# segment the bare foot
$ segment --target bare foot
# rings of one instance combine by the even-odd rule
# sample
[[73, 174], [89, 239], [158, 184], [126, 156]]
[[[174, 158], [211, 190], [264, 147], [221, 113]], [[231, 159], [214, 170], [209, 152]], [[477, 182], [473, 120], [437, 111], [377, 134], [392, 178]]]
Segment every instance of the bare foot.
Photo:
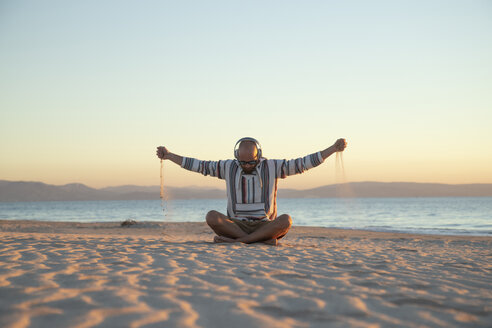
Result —
[[216, 235], [214, 238], [214, 243], [232, 243], [236, 242], [236, 240], [231, 238]]
[[263, 243], [267, 245], [277, 246], [278, 244], [278, 240], [275, 238], [271, 238], [273, 239], [266, 240], [261, 243]]
[[[239, 242], [235, 239], [234, 239], [223, 236], [216, 235], [215, 237], [214, 235], [214, 243], [234, 243]], [[271, 239], [260, 242], [267, 245], [277, 246], [278, 245], [278, 241], [275, 237]]]

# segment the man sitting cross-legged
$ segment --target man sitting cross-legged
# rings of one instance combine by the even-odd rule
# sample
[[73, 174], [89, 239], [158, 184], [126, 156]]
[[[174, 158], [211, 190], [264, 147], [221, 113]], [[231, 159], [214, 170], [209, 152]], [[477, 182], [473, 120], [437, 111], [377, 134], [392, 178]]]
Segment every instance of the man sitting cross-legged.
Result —
[[213, 238], [216, 243], [230, 243], [234, 242], [249, 243], [261, 242], [273, 245], [277, 245], [279, 239], [286, 235], [292, 224], [292, 218], [287, 214], [283, 214], [277, 217], [277, 179], [301, 173], [320, 164], [333, 153], [344, 150], [346, 146], [346, 139], [339, 139], [331, 146], [322, 151], [308, 155], [304, 157], [290, 160], [271, 160], [262, 157], [262, 151], [258, 141], [252, 138], [242, 138], [236, 144], [234, 151], [235, 160], [203, 161], [178, 155], [170, 152], [163, 146], [157, 147], [157, 156], [162, 159], [168, 159], [186, 169], [206, 175], [217, 177], [226, 181], [228, 203], [227, 208], [227, 215], [214, 211], [209, 211], [206, 216], [206, 222], [217, 235]]

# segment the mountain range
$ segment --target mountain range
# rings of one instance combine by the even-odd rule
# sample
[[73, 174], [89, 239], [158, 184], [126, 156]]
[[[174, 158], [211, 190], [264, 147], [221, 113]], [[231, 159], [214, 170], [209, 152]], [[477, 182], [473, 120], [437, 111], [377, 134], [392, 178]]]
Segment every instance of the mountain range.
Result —
[[[304, 190], [278, 188], [278, 198], [320, 198], [345, 197], [469, 197], [492, 196], [492, 184], [447, 184], [400, 182], [352, 182], [341, 184], [335, 184]], [[0, 202], [31, 201], [64, 201], [99, 200], [148, 200], [159, 199], [160, 193], [160, 186], [142, 186], [128, 185], [102, 188], [98, 189], [89, 187], [83, 184], [77, 183], [62, 185], [52, 185], [39, 182], [14, 181], [0, 180]], [[166, 198], [173, 199], [214, 199], [226, 197], [225, 190], [217, 188], [197, 187], [165, 187]]]

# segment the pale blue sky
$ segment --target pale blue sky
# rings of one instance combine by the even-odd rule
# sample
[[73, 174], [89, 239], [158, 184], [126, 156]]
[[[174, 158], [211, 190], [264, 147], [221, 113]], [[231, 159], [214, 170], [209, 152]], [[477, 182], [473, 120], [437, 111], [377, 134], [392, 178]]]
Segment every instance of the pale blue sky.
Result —
[[[296, 157], [328, 147], [339, 137], [347, 138], [349, 145], [344, 157], [349, 179], [355, 181], [371, 180], [462, 183], [473, 182], [492, 182], [492, 134], [489, 127], [492, 117], [492, 1], [82, 1], [1, 1], [0, 6], [0, 179], [40, 181], [59, 184], [77, 181], [96, 187], [123, 184], [158, 184], [158, 165], [154, 147], [161, 144], [178, 153], [206, 159], [231, 158], [234, 142], [242, 136], [254, 136], [262, 142], [265, 155], [271, 158]], [[329, 159], [324, 167], [286, 181], [284, 186], [306, 188], [334, 182], [334, 159]], [[166, 180], [171, 185], [218, 185], [222, 183], [185, 172], [166, 162]]]

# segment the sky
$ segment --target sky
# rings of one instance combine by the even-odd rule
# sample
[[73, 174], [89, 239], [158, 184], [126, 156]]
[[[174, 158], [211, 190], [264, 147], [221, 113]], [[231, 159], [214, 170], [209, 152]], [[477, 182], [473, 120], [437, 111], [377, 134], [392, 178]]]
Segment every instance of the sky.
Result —
[[[44, 182], [58, 185], [77, 182], [96, 188], [120, 185], [159, 185], [160, 162], [154, 152], [160, 144], [177, 154], [207, 160], [232, 159], [234, 143], [241, 137], [250, 136], [258, 139], [267, 158], [296, 158], [327, 148], [339, 138], [346, 138], [348, 146], [343, 155], [346, 181], [395, 181], [449, 183], [492, 183], [492, 1], [225, 1], [2, 1], [0, 5], [0, 179]], [[304, 189], [335, 183], [337, 179], [334, 154], [321, 166], [281, 181], [280, 187]], [[166, 186], [199, 186], [224, 187], [223, 181], [183, 170], [172, 162], [164, 161], [164, 178]]]

